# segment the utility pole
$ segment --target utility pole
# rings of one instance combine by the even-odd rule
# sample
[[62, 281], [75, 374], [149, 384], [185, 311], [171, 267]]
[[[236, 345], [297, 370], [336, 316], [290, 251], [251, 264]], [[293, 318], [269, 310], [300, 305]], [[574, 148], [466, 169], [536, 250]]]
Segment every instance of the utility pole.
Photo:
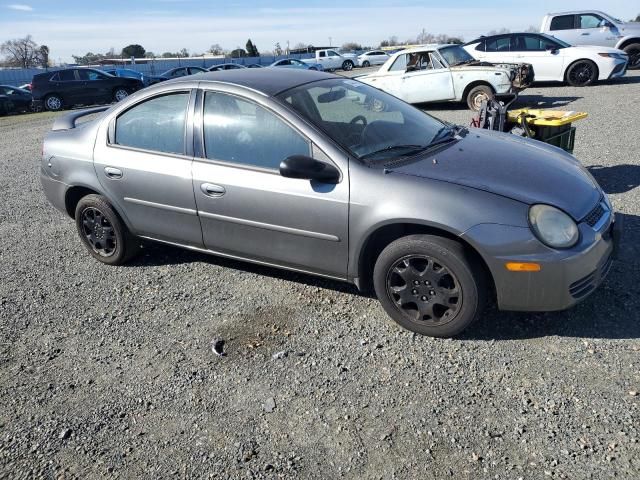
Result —
[[329, 47], [333, 46], [332, 45], [332, 37], [329, 37]]

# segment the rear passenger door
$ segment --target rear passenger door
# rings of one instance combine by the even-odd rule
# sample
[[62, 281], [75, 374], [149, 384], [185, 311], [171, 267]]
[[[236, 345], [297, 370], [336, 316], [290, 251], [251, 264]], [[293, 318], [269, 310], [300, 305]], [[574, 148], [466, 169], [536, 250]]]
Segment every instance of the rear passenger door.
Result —
[[493, 63], [510, 63], [514, 62], [514, 56], [511, 51], [511, 35], [503, 35], [505, 36], [494, 37], [484, 40], [484, 50], [478, 50], [476, 56], [476, 51], [473, 52], [473, 56], [482, 60]]
[[202, 234], [194, 199], [191, 171], [193, 152], [192, 131], [192, 110], [195, 97], [190, 89], [177, 89], [144, 100], [121, 112], [109, 122], [108, 135], [101, 131], [99, 138], [107, 137], [107, 141], [97, 141], [94, 152], [94, 166], [98, 179], [110, 200], [126, 218], [130, 226], [136, 234], [161, 240], [194, 246], [202, 247]]
[[196, 132], [201, 127], [202, 138], [195, 141], [196, 156], [193, 167], [194, 190], [206, 248], [222, 254], [339, 277], [346, 276], [348, 252], [348, 171], [342, 167], [343, 180], [337, 185], [327, 184], [301, 179], [285, 178], [279, 174], [279, 163], [287, 157], [296, 154], [311, 156], [328, 163], [333, 163], [323, 152], [313, 145], [310, 139], [279, 113], [268, 107], [262, 99], [252, 99], [221, 91], [205, 90], [200, 98], [203, 121], [197, 120]]

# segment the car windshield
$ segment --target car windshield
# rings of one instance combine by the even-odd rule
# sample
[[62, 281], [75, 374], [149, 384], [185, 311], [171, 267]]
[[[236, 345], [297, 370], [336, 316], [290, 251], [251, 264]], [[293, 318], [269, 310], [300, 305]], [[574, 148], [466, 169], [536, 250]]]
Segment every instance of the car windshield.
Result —
[[386, 163], [394, 158], [411, 156], [427, 149], [434, 143], [441, 143], [452, 137], [450, 127], [431, 116], [392, 96], [377, 89], [357, 81], [348, 79], [328, 79], [302, 85], [278, 94], [278, 99], [314, 124], [335, 141], [357, 158], [369, 163]]
[[457, 45], [449, 46], [438, 49], [439, 52], [449, 65], [450, 66], [454, 66], [469, 63], [476, 61], [476, 59], [469, 54], [465, 49]]
[[562, 40], [546, 34], [542, 34], [540, 35], [546, 38], [545, 39], [556, 44], [561, 48], [568, 48], [572, 46], [568, 43]]

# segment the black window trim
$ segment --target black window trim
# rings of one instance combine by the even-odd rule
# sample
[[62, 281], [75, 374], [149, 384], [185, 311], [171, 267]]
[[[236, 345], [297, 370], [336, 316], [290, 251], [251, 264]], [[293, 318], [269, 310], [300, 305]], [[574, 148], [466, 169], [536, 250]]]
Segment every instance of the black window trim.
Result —
[[[276, 175], [280, 176], [279, 169], [275, 169], [225, 160], [207, 158], [204, 136], [204, 111], [205, 97], [207, 92], [225, 94], [256, 105], [265, 109], [291, 128], [305, 140], [309, 147], [308, 156], [313, 155], [313, 146], [319, 148], [309, 137], [290, 121], [268, 106], [253, 99], [239, 94], [217, 89], [213, 86], [203, 86], [197, 90], [196, 97], [194, 124], [194, 160], [204, 163], [210, 163], [222, 166], [254, 171]], [[331, 163], [335, 166], [334, 162]]]
[[[577, 29], [579, 28], [577, 24], [578, 18], [579, 17], [575, 14], [563, 14], [559, 15], [554, 15], [549, 23], [549, 31], [559, 31]], [[568, 17], [570, 16], [574, 17], [573, 18], [573, 28], [563, 29], [555, 29], [555, 30], [551, 28], [553, 21], [555, 18], [564, 17]]]
[[[179, 159], [193, 160], [194, 156], [193, 146], [194, 142], [192, 141], [194, 137], [193, 124], [194, 108], [196, 99], [195, 88], [179, 88], [175, 90], [164, 91], [154, 95], [148, 96], [120, 111], [109, 121], [108, 129], [106, 137], [106, 146], [109, 148], [121, 149], [140, 153], [144, 153]], [[117, 120], [120, 116], [145, 102], [161, 97], [180, 93], [185, 93], [189, 94], [187, 113], [185, 120], [184, 142], [185, 148], [183, 154], [179, 154], [154, 150], [140, 148], [116, 144], [115, 129]]]

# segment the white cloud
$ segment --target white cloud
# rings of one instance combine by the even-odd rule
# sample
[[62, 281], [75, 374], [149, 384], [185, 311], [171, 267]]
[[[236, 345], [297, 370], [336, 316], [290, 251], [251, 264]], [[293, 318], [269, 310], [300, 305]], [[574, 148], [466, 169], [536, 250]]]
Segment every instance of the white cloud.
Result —
[[34, 10], [31, 6], [23, 4], [9, 4], [11, 5], [7, 5], [7, 8], [18, 11], [21, 11], [30, 12]]

